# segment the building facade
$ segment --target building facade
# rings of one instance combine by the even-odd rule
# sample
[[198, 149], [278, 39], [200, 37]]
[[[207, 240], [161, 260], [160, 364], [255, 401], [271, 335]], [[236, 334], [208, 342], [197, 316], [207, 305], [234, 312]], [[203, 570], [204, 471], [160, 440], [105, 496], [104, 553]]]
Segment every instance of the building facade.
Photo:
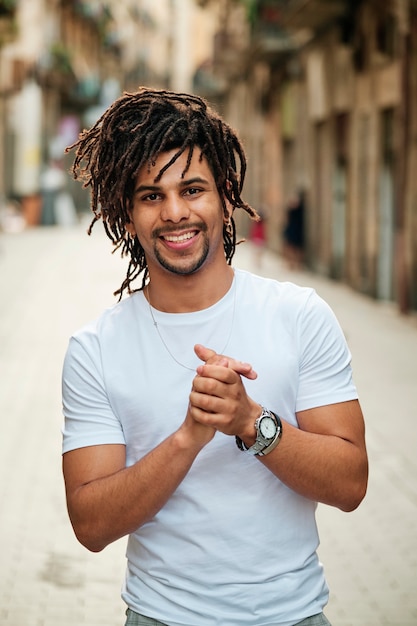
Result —
[[[302, 189], [306, 196], [306, 263], [315, 271], [345, 282], [357, 290], [377, 299], [396, 302], [402, 312], [417, 309], [417, 73], [417, 3], [413, 0], [391, 0], [382, 4], [375, 0], [335, 1], [315, 0], [257, 0], [242, 3], [224, 0], [233, 16], [231, 31], [236, 30], [236, 19], [244, 7], [244, 19], [249, 26], [244, 48], [229, 75], [234, 73], [233, 81], [225, 81], [226, 87], [217, 99], [231, 122], [241, 129], [250, 158], [249, 200], [256, 207], [268, 207], [268, 240], [271, 248], [280, 252], [286, 204], [296, 190]], [[233, 49], [233, 35], [222, 37]], [[225, 72], [220, 62], [214, 71]]]
[[[10, 199], [20, 202], [27, 225], [39, 223], [40, 176], [44, 166], [76, 138], [80, 129], [91, 125], [112, 100], [123, 91], [145, 85], [199, 93], [213, 103], [242, 136], [249, 159], [246, 192], [249, 203], [267, 214], [268, 246], [281, 253], [282, 236], [287, 204], [296, 191], [302, 190], [306, 197], [305, 261], [312, 270], [342, 281], [373, 298], [396, 303], [401, 311], [417, 310], [417, 132], [417, 0], [269, 0], [0, 0], [0, 206]], [[89, 204], [78, 184], [71, 189], [78, 209]], [[245, 216], [239, 216], [238, 229], [244, 236], [250, 227]]]
[[[192, 0], [23, 0], [0, 0], [0, 219], [4, 213], [4, 206], [12, 202], [21, 210], [26, 226], [53, 223], [53, 216], [42, 215], [42, 186], [43, 174], [53, 162], [67, 172], [72, 158], [65, 154], [65, 147], [73, 143], [82, 129], [91, 126], [101, 114], [124, 90], [133, 91], [142, 85], [158, 88], [171, 88], [181, 91], [191, 91], [194, 72], [211, 56], [216, 21], [214, 12], [207, 13]], [[68, 177], [66, 184], [78, 212], [88, 209], [89, 197], [83, 188]]]

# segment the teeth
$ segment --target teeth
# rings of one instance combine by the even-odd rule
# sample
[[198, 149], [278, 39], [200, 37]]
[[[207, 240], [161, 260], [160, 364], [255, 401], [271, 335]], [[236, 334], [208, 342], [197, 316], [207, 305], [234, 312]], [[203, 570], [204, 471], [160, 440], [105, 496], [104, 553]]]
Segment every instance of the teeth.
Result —
[[178, 236], [172, 235], [166, 235], [165, 234], [164, 239], [171, 242], [179, 242], [187, 240], [193, 237], [195, 233], [190, 232]]

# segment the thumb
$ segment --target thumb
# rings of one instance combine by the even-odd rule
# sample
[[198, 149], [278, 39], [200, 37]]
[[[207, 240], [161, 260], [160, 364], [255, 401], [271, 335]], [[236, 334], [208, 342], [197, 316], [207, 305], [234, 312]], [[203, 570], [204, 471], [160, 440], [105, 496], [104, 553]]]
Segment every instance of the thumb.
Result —
[[199, 359], [203, 361], [203, 362], [207, 362], [207, 360], [217, 355], [217, 354], [214, 350], [207, 348], [201, 344], [197, 344], [194, 346], [194, 350]]

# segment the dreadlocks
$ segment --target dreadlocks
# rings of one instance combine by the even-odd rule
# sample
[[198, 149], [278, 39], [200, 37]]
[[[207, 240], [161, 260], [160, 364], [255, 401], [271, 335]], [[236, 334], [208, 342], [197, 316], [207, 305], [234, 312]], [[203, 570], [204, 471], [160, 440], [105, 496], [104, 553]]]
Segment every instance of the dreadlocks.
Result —
[[[80, 178], [84, 181], [84, 187], [91, 187], [91, 207], [94, 217], [88, 230], [89, 235], [96, 221], [102, 219], [105, 231], [114, 244], [114, 251], [121, 249], [121, 256], [131, 256], [126, 276], [121, 286], [115, 293], [121, 299], [125, 290], [132, 294], [131, 283], [143, 272], [142, 289], [147, 282], [148, 272], [144, 251], [137, 237], [130, 238], [125, 227], [130, 222], [129, 210], [132, 205], [135, 183], [140, 169], [146, 165], [149, 171], [162, 152], [177, 150], [173, 157], [158, 173], [155, 182], [159, 181], [164, 172], [188, 149], [187, 163], [182, 175], [188, 170], [195, 146], [201, 150], [200, 159], [206, 158], [214, 176], [225, 214], [227, 215], [225, 197], [234, 208], [242, 208], [254, 219], [258, 218], [256, 211], [241, 199], [241, 195], [246, 169], [246, 159], [242, 144], [232, 129], [210, 108], [205, 100], [194, 95], [175, 93], [170, 91], [141, 88], [137, 93], [125, 93], [111, 105], [90, 130], [84, 130], [76, 143], [66, 150], [76, 149], [72, 172], [75, 179]], [[236, 231], [232, 215], [223, 228], [224, 249], [227, 262], [231, 263], [236, 248]]]

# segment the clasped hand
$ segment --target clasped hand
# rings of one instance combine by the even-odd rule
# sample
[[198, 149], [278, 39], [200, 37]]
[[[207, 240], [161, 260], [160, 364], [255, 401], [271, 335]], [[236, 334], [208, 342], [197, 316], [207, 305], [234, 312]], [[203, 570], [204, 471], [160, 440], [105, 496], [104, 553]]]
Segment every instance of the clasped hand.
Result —
[[189, 399], [189, 407], [187, 415], [187, 419], [191, 418], [195, 424], [204, 427], [204, 432], [197, 428], [200, 436], [206, 436], [206, 443], [211, 440], [217, 430], [229, 435], [237, 435], [246, 440], [254, 435], [254, 422], [262, 408], [248, 396], [242, 381], [242, 376], [250, 380], [256, 379], [257, 375], [251, 365], [223, 355], [219, 355], [212, 350], [198, 344], [194, 347], [196, 354], [204, 363], [197, 368], [197, 374], [194, 379]]

